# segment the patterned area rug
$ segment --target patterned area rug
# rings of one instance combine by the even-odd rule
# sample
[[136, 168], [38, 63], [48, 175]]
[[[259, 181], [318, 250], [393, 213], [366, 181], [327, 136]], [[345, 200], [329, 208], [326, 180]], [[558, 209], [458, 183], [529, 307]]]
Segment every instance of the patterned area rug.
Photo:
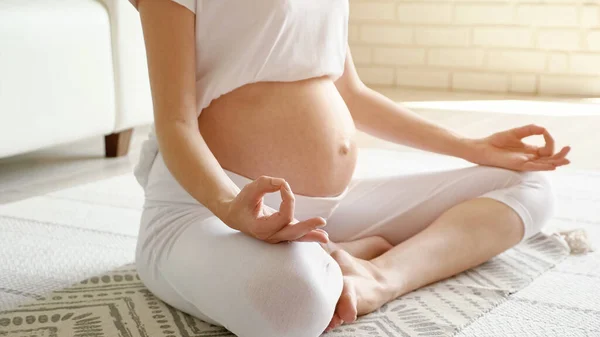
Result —
[[[153, 296], [139, 279], [132, 264], [83, 281], [71, 287], [40, 297], [33, 302], [0, 314], [0, 336], [71, 336], [75, 337], [94, 336], [163, 336], [167, 337], [208, 336], [234, 336], [223, 328], [213, 326], [172, 308]], [[357, 322], [337, 328], [326, 335], [334, 337], [353, 336], [452, 336], [462, 327], [496, 306], [511, 293], [522, 288], [566, 256], [565, 248], [554, 239], [540, 234], [526, 243], [495, 258], [478, 267], [458, 275], [452, 278], [418, 290], [389, 303], [377, 311], [361, 318]]]
[[[154, 297], [139, 280], [132, 265], [134, 247], [142, 195], [131, 175], [125, 175], [1, 206], [0, 208], [0, 311], [0, 336], [55, 336], [59, 337], [146, 336], [180, 337], [187, 336], [232, 336], [228, 331], [205, 323], [170, 307]], [[345, 325], [327, 334], [334, 337], [391, 336], [600, 336], [600, 299], [592, 294], [600, 293], [600, 260], [597, 252], [580, 257], [568, 256], [564, 247], [553, 237], [540, 235], [478, 267], [404, 296], [350, 325]], [[597, 192], [600, 188], [600, 173], [558, 173], [553, 176], [560, 206], [549, 227], [583, 227], [591, 233], [594, 241], [600, 239]], [[444, 157], [415, 154], [402, 154], [391, 159], [387, 154], [385, 170], [422, 170], [428, 167], [461, 166], [465, 164]], [[363, 153], [358, 170], [368, 172], [382, 155]]]

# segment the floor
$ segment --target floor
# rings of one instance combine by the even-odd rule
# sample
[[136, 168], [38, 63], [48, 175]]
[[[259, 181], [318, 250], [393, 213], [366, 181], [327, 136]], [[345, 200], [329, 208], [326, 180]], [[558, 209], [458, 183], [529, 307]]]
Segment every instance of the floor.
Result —
[[[225, 331], [185, 317], [147, 295], [141, 284], [133, 276], [131, 263], [134, 259], [139, 218], [142, 210], [143, 193], [130, 173], [0, 206], [0, 289], [0, 335], [20, 336], [25, 324], [28, 331], [50, 328], [40, 317], [62, 312], [70, 316], [57, 322], [60, 337], [78, 335], [75, 331], [94, 331], [99, 335], [114, 336], [117, 328], [126, 326], [130, 337], [167, 335], [172, 337], [189, 335], [211, 337], [234, 337]], [[587, 295], [600, 292], [600, 255], [568, 256], [560, 243], [552, 237], [541, 237], [515, 248], [480, 266], [449, 279], [421, 289], [388, 303], [377, 312], [361, 318], [358, 322], [338, 328], [323, 337], [360, 337], [427, 336], [450, 337], [474, 320], [455, 337], [493, 336], [552, 337], [600, 336], [600, 298], [591, 298]], [[594, 204], [599, 201], [594, 192], [600, 190], [600, 173], [567, 173], [563, 171], [552, 175], [559, 207], [550, 224], [586, 228], [594, 242], [600, 242], [600, 214], [595, 214]], [[374, 176], [405, 172], [458, 168], [470, 164], [452, 158], [421, 153], [368, 149], [360, 152], [357, 173], [363, 176]]]
[[[55, 288], [58, 281], [67, 284], [85, 278], [76, 273], [104, 272], [130, 260], [136, 239], [136, 227], [131, 225], [140, 217], [133, 208], [140, 207], [139, 201], [126, 193], [142, 194], [131, 177], [121, 175], [131, 171], [138, 158], [141, 145], [149, 127], [136, 128], [128, 157], [105, 159], [103, 155], [103, 137], [99, 136], [77, 142], [0, 160], [0, 205], [0, 214], [5, 220], [0, 237], [0, 260], [13, 262], [0, 264], [0, 286], [18, 284], [26, 293], [13, 294], [15, 301], [36, 295], [40, 290]], [[472, 137], [482, 136], [514, 126], [535, 123], [548, 127], [557, 140], [559, 146], [567, 144], [573, 146], [572, 164], [553, 175], [561, 199], [555, 224], [557, 228], [582, 228], [588, 231], [593, 243], [600, 242], [598, 205], [600, 197], [597, 192], [600, 185], [600, 136], [597, 132], [600, 121], [600, 99], [503, 97], [495, 95], [465, 94], [379, 89], [382, 93], [408, 106], [427, 118]], [[570, 256], [560, 265], [535, 280], [532, 284], [462, 331], [460, 337], [483, 336], [600, 336], [600, 298], [590, 295], [600, 293], [600, 254], [596, 253], [580, 256]], [[100, 207], [93, 193], [88, 193], [83, 183], [96, 181], [113, 176], [117, 187], [100, 190], [105, 203], [119, 207]], [[397, 149], [401, 151], [415, 151], [408, 148], [379, 140], [361, 133], [358, 138], [359, 146]], [[96, 230], [101, 225], [110, 225], [110, 234]], [[36, 196], [42, 196], [18, 203], [7, 204]], [[30, 284], [19, 280], [36, 279]], [[108, 217], [121, 221], [102, 221]], [[39, 236], [37, 241], [25, 238]], [[16, 282], [11, 275], [20, 275]], [[15, 217], [17, 213], [27, 217]]]
[[[557, 146], [571, 145], [573, 149], [569, 157], [573, 163], [562, 170], [585, 169], [600, 170], [600, 136], [598, 132], [600, 125], [600, 98], [548, 98], [425, 91], [408, 91], [385, 88], [375, 88], [385, 95], [404, 104], [428, 118], [467, 136], [474, 137], [483, 136], [508, 128], [531, 123], [536, 123], [547, 127], [556, 138]], [[8, 158], [0, 158], [0, 204], [35, 196], [96, 180], [121, 174], [132, 170], [138, 158], [140, 146], [148, 131], [148, 127], [140, 127], [135, 130], [129, 155], [121, 158], [107, 159], [103, 158], [103, 137], [95, 137], [75, 143], [67, 144]], [[357, 138], [359, 145], [365, 147], [391, 148], [401, 151], [416, 151], [409, 148], [383, 141], [361, 133]], [[532, 144], [539, 144], [542, 139], [533, 139]]]

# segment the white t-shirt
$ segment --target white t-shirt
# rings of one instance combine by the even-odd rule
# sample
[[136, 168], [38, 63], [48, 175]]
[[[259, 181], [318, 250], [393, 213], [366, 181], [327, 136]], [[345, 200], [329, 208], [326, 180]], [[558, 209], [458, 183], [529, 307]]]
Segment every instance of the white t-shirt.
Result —
[[[215, 99], [240, 87], [250, 83], [270, 81], [289, 82], [328, 75], [334, 80], [343, 74], [347, 45], [349, 0], [171, 0], [196, 13], [196, 83], [197, 115]], [[149, 139], [143, 146], [140, 162], [136, 168], [136, 176], [142, 185], [145, 186], [147, 175], [158, 150], [154, 132], [152, 132]], [[135, 6], [137, 0], [130, 0]]]

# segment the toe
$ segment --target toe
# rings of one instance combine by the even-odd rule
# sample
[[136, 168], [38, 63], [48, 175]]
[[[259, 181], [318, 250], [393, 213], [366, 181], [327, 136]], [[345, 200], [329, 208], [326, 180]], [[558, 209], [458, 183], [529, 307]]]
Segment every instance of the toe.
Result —
[[328, 332], [343, 324], [343, 320], [341, 319], [337, 313], [335, 313], [330, 323], [326, 329], [325, 328], [325, 332]]
[[336, 308], [336, 312], [343, 321], [350, 323], [355, 321], [357, 317], [357, 297], [355, 289], [352, 283], [346, 278], [344, 281], [344, 287]]

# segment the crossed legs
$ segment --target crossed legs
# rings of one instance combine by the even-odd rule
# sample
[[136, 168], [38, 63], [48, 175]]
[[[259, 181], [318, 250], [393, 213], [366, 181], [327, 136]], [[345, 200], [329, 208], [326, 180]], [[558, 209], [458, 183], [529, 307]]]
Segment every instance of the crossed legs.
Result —
[[[476, 188], [462, 188], [463, 198], [468, 198], [445, 210], [434, 220], [417, 234], [403, 238], [385, 235], [389, 227], [403, 226], [402, 220], [411, 212], [419, 212], [417, 207], [387, 219], [373, 227], [371, 231], [362, 231], [361, 236], [374, 234], [387, 238], [396, 245], [373, 258], [363, 258], [351, 252], [362, 241], [351, 241], [350, 250], [345, 251], [345, 243], [338, 244], [340, 249], [331, 253], [340, 266], [344, 277], [344, 288], [328, 330], [344, 322], [353, 322], [357, 316], [374, 311], [382, 305], [408, 292], [451, 276], [478, 265], [536, 233], [552, 212], [553, 198], [548, 181], [543, 175], [536, 173], [519, 173], [498, 169], [478, 167], [454, 171], [468, 175], [473, 185], [480, 185]], [[446, 187], [438, 187], [436, 197], [427, 198], [430, 208], [435, 208], [436, 199], [444, 198], [445, 191], [455, 192], [450, 174], [442, 184], [446, 183]], [[483, 189], [488, 191], [476, 196]], [[370, 242], [363, 239], [365, 245]], [[336, 221], [335, 214], [331, 220]], [[369, 199], [373, 202], [371, 193]]]
[[[171, 305], [213, 324], [221, 325], [241, 337], [316, 337], [327, 328], [373, 310], [389, 300], [412, 290], [460, 272], [484, 261], [537, 232], [551, 213], [552, 195], [547, 180], [538, 174], [526, 174], [493, 168], [474, 167], [462, 169], [420, 174], [406, 174], [356, 181], [328, 218], [327, 230], [332, 241], [340, 244], [331, 256], [316, 243], [293, 242], [274, 245], [251, 238], [228, 227], [201, 205], [195, 203], [174, 180], [154, 191], [160, 195], [176, 196], [183, 201], [147, 207], [142, 216], [136, 259], [140, 278], [155, 295]], [[304, 216], [314, 216], [312, 207], [306, 207]], [[315, 200], [305, 202], [319, 208]], [[297, 197], [297, 203], [301, 204], [305, 198]]]

